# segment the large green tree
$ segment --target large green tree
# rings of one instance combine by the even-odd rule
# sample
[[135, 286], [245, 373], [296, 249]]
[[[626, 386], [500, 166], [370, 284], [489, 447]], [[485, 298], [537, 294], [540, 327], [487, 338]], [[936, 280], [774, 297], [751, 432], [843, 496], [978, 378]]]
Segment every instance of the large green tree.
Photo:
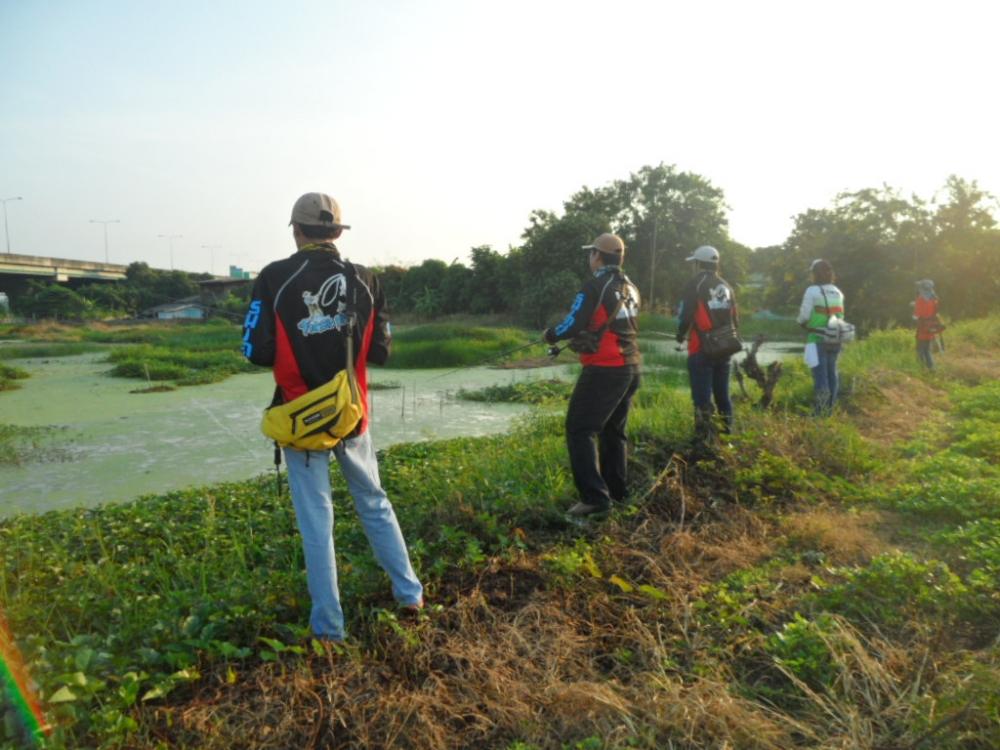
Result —
[[81, 320], [94, 317], [97, 311], [93, 303], [68, 287], [60, 284], [37, 281], [31, 281], [26, 292], [18, 299], [17, 312], [21, 315], [42, 318]]
[[954, 317], [978, 317], [994, 311], [1000, 298], [1000, 230], [993, 212], [997, 209], [997, 199], [979, 188], [976, 182], [967, 182], [953, 175], [948, 180], [944, 188], [945, 200], [938, 205], [933, 218], [936, 234], [932, 247], [914, 257], [914, 276], [934, 278], [942, 300], [942, 309]]
[[589, 271], [587, 255], [581, 248], [602, 232], [609, 231], [608, 216], [580, 211], [567, 202], [567, 212], [561, 216], [547, 211], [534, 211], [530, 218], [531, 223], [523, 234], [524, 242], [517, 252], [511, 252], [510, 261], [516, 264], [518, 281], [515, 295], [517, 316], [524, 324], [539, 327], [543, 326], [561, 311], [567, 309], [576, 291]]
[[194, 276], [181, 271], [163, 271], [150, 268], [145, 262], [133, 262], [126, 270], [126, 283], [134, 292], [136, 296], [138, 311], [197, 295], [199, 291], [196, 279], [204, 275]]
[[647, 308], [665, 305], [675, 305], [692, 268], [685, 260], [696, 247], [706, 244], [716, 246], [722, 257], [723, 275], [733, 283], [742, 283], [747, 271], [750, 249], [729, 239], [724, 193], [707, 179], [695, 173], [678, 171], [675, 166], [662, 164], [655, 166], [645, 166], [628, 178], [614, 183], [611, 191], [617, 198], [619, 210], [613, 223], [615, 229], [623, 238], [628, 248], [626, 258], [630, 276], [639, 284]]
[[834, 267], [838, 284], [845, 293], [848, 318], [867, 327], [883, 325], [907, 318], [913, 279], [913, 259], [930, 240], [933, 230], [926, 206], [917, 199], [906, 200], [889, 187], [840, 194], [830, 209], [810, 209], [796, 217], [794, 228], [773, 271], [770, 301], [774, 306], [795, 307], [811, 280], [809, 270], [812, 261], [819, 258], [827, 259]]
[[767, 265], [770, 281], [768, 300], [773, 307], [796, 307], [806, 286], [810, 283], [808, 267], [815, 258], [826, 258], [834, 266], [839, 285], [845, 292], [848, 318], [867, 327], [906, 323], [910, 320], [910, 305], [915, 293], [914, 281], [923, 278], [933, 278], [941, 295], [943, 313], [957, 318], [987, 314], [1000, 296], [1000, 234], [994, 214], [997, 200], [976, 185], [953, 176], [947, 180], [941, 201], [931, 204], [915, 196], [905, 198], [888, 186], [840, 194], [830, 208], [806, 210], [796, 218], [793, 231], [779, 251], [767, 250]]
[[[561, 301], [556, 298], [547, 303], [543, 294], [535, 293], [530, 287], [561, 272], [567, 272], [582, 281], [588, 272], [585, 255], [580, 255], [580, 247], [604, 231], [612, 231], [622, 237], [626, 245], [625, 270], [644, 294], [644, 307], [675, 305], [692, 269], [684, 260], [698, 245], [709, 244], [716, 246], [723, 258], [724, 275], [737, 285], [747, 276], [751, 250], [729, 238], [724, 194], [704, 177], [662, 163], [656, 166], [645, 166], [628, 177], [595, 189], [584, 187], [565, 202], [562, 216], [546, 211], [533, 211], [517, 259], [524, 265], [521, 274], [525, 286], [519, 311], [527, 323], [550, 317]], [[564, 292], [562, 306], [570, 298]]]

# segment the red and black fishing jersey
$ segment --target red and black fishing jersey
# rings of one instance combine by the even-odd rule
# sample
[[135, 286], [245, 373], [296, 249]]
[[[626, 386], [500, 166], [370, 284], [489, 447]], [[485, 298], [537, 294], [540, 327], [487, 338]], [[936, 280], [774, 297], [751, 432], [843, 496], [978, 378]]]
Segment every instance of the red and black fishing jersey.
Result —
[[731, 286], [715, 272], [706, 270], [697, 274], [689, 280], [682, 294], [679, 315], [678, 339], [688, 334], [688, 355], [697, 353], [701, 348], [699, 332], [705, 332], [727, 324], [738, 326], [739, 320], [735, 297]]
[[244, 322], [243, 355], [254, 364], [272, 367], [277, 387], [274, 403], [286, 403], [323, 384], [347, 366], [347, 344], [349, 331], [353, 334], [355, 371], [366, 412], [360, 431], [364, 431], [367, 420], [367, 363], [384, 364], [390, 353], [391, 335], [384, 293], [376, 276], [364, 267], [343, 261], [333, 243], [320, 243], [305, 246], [288, 258], [271, 263], [263, 269], [254, 284], [251, 303]]
[[574, 299], [569, 313], [561, 323], [546, 332], [546, 338], [552, 343], [559, 340], [572, 339], [583, 330], [598, 331], [617, 309], [617, 313], [602, 335], [598, 350], [594, 353], [580, 353], [580, 362], [585, 366], [619, 367], [629, 365], [638, 365], [641, 359], [637, 342], [640, 297], [637, 288], [622, 272], [619, 266], [602, 266], [584, 284]]

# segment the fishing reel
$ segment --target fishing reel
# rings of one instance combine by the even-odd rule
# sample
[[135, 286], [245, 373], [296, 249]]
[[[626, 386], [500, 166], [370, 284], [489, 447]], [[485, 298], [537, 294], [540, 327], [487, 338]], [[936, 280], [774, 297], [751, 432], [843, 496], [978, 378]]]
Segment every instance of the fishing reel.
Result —
[[557, 345], [552, 345], [548, 347], [547, 353], [549, 357], [556, 358], [562, 351], [566, 347], [561, 347]]

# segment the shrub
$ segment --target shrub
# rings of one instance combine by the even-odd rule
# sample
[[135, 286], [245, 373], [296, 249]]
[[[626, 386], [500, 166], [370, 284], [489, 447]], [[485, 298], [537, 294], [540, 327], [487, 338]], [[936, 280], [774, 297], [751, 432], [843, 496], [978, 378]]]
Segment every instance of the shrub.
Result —
[[966, 603], [967, 588], [960, 579], [944, 562], [933, 560], [922, 562], [909, 554], [896, 552], [875, 557], [868, 566], [838, 571], [843, 577], [843, 581], [830, 587], [819, 595], [818, 602], [822, 608], [842, 613], [851, 618], [898, 628], [921, 618], [930, 618], [944, 624], [961, 615]]
[[811, 621], [799, 613], [795, 613], [792, 621], [788, 622], [781, 630], [771, 635], [765, 643], [765, 651], [773, 657], [783, 667], [815, 690], [831, 686], [839, 671], [830, 650], [829, 643], [834, 634], [832, 616], [823, 612]]
[[572, 386], [564, 381], [552, 379], [519, 382], [502, 385], [495, 385], [475, 390], [460, 389], [457, 394], [458, 398], [473, 401], [495, 403], [517, 403], [538, 404], [565, 399], [569, 396]]
[[13, 390], [20, 386], [13, 381], [29, 378], [29, 373], [22, 369], [6, 365], [0, 362], [0, 391], [7, 390]]
[[[396, 332], [393, 339], [393, 352], [386, 367], [410, 368], [455, 367], [492, 364], [499, 360], [501, 355], [526, 344], [530, 334], [516, 329], [504, 328], [468, 327], [446, 324], [433, 324]], [[526, 349], [523, 356], [528, 356], [531, 351]], [[541, 352], [541, 342], [537, 353]]]

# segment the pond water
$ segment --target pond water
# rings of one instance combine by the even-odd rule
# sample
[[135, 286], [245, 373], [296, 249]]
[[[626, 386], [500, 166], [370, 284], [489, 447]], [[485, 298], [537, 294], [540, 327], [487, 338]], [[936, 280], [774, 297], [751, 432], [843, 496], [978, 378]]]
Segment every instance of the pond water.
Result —
[[[273, 446], [259, 431], [260, 414], [274, 391], [270, 372], [237, 375], [217, 384], [179, 388], [171, 392], [138, 394], [128, 392], [144, 385], [141, 381], [109, 377], [104, 353], [59, 358], [18, 360], [17, 365], [32, 373], [19, 390], [0, 394], [0, 423], [58, 428], [44, 449], [20, 466], [0, 466], [0, 515], [123, 501], [145, 494], [249, 478], [273, 468]], [[372, 435], [378, 448], [402, 442], [491, 434], [506, 431], [514, 418], [530, 408], [512, 404], [489, 404], [456, 400], [453, 394], [460, 388], [475, 389], [489, 385], [537, 378], [567, 376], [566, 367], [525, 370], [467, 369], [456, 372], [445, 370], [371, 370], [371, 383], [399, 383], [400, 388], [371, 391]]]
[[[272, 469], [273, 445], [259, 433], [260, 413], [274, 391], [270, 371], [232, 376], [223, 382], [160, 393], [132, 394], [144, 382], [110, 377], [103, 352], [60, 358], [18, 360], [16, 364], [32, 373], [19, 390], [0, 394], [0, 423], [56, 428], [42, 449], [20, 466], [0, 465], [0, 515], [125, 501], [146, 494], [245, 479]], [[523, 405], [478, 403], [454, 399], [455, 391], [530, 379], [573, 376], [569, 367], [561, 366], [526, 370], [479, 368], [458, 370], [370, 370], [372, 384], [399, 384], [398, 388], [370, 391], [372, 434], [377, 448], [403, 442], [492, 434], [506, 431], [514, 418], [531, 408]], [[801, 350], [802, 344], [776, 342], [765, 344], [758, 356], [761, 365]], [[676, 352], [672, 339], [643, 337], [643, 343], [677, 357], [677, 367], [684, 367], [684, 354]]]

